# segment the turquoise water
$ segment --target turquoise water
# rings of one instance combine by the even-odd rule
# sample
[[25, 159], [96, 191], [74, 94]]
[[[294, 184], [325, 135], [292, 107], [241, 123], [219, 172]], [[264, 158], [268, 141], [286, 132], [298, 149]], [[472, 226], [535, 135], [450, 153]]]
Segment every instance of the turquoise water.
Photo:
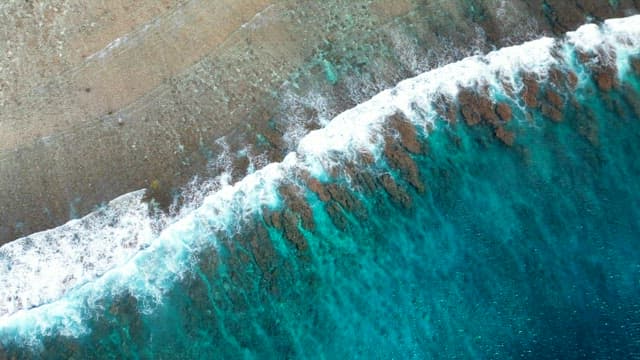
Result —
[[[290, 184], [303, 188], [298, 201], [287, 199], [251, 216], [234, 231], [209, 233], [205, 228], [192, 228], [200, 238], [217, 238], [219, 246], [199, 248], [190, 255], [191, 269], [167, 285], [161, 304], [139, 296], [118, 293], [84, 302], [81, 313], [89, 332], [70, 337], [55, 331], [42, 333], [42, 345], [28, 348], [18, 342], [2, 341], [5, 353], [23, 358], [205, 359], [212, 358], [366, 358], [480, 358], [503, 359], [640, 358], [640, 160], [639, 77], [627, 72], [619, 88], [603, 94], [592, 81], [583, 81], [564, 109], [561, 123], [553, 122], [537, 110], [522, 109], [505, 96], [514, 110], [514, 118], [505, 126], [516, 134], [513, 147], [500, 142], [489, 125], [467, 126], [461, 119], [453, 125], [440, 118], [427, 137], [425, 128], [415, 129], [426, 152], [412, 155], [426, 188], [420, 193], [381, 158], [371, 165], [357, 164], [357, 173], [371, 175], [374, 186], [343, 176], [349, 164], [345, 159], [335, 174], [325, 174], [320, 181], [335, 185], [329, 202], [307, 188], [301, 176], [289, 178]], [[386, 173], [412, 198], [410, 206], [401, 203], [380, 185]]]

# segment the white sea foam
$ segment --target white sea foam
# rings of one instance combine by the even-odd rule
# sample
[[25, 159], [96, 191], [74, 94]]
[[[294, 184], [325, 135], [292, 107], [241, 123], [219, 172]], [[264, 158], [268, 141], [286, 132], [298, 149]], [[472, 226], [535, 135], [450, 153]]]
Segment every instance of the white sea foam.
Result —
[[605, 44], [619, 48], [637, 48], [640, 44], [640, 15], [636, 15], [624, 18], [612, 19], [605, 20], [602, 25], [590, 24], [584, 25], [575, 31], [567, 33], [568, 40], [578, 49], [582, 51], [588, 51], [597, 49]]
[[58, 298], [67, 290], [94, 279], [113, 267], [123, 264], [142, 248], [148, 246], [153, 238], [147, 206], [139, 201], [144, 193], [137, 191], [123, 196], [112, 201], [102, 209], [78, 220], [73, 220], [62, 226], [14, 241], [0, 248], [0, 317], [20, 309], [35, 307]]
[[[109, 294], [127, 292], [137, 297], [143, 309], [162, 299], [165, 290], [192, 265], [192, 258], [201, 248], [215, 248], [217, 244], [216, 234], [220, 231], [233, 231], [239, 220], [256, 212], [263, 206], [278, 206], [279, 200], [277, 185], [297, 168], [303, 168], [318, 176], [323, 176], [330, 165], [338, 160], [335, 155], [355, 158], [363, 149], [379, 156], [383, 120], [399, 110], [421, 127], [434, 120], [433, 98], [440, 95], [452, 97], [463, 87], [470, 87], [482, 82], [496, 88], [507, 82], [516, 90], [521, 86], [519, 75], [522, 70], [543, 75], [549, 67], [562, 61], [552, 51], [555, 45], [592, 49], [606, 42], [615, 49], [625, 51], [638, 46], [640, 17], [634, 17], [608, 21], [601, 27], [587, 25], [568, 35], [566, 41], [544, 38], [513, 47], [504, 48], [483, 56], [473, 56], [414, 77], [337, 116], [325, 128], [308, 133], [300, 142], [295, 153], [291, 153], [280, 163], [273, 163], [249, 175], [234, 185], [226, 185], [205, 198], [201, 206], [170, 224], [156, 238], [152, 237], [150, 221], [146, 216], [146, 207], [139, 203], [140, 193], [135, 193], [111, 205], [112, 216], [104, 223], [96, 213], [53, 230], [21, 239], [0, 248], [0, 335], [23, 341], [48, 331], [62, 331], [66, 334], [79, 335], [85, 331], [81, 315], [84, 307], [99, 303], [99, 299]], [[416, 113], [416, 106], [423, 111]]]

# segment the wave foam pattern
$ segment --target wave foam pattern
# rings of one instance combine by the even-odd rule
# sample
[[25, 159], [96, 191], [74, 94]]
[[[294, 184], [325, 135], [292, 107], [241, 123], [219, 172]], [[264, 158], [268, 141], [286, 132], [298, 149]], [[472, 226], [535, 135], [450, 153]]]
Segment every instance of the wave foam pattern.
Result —
[[[640, 15], [623, 19], [608, 20], [600, 26], [586, 25], [561, 40], [544, 38], [517, 46], [501, 49], [483, 56], [474, 56], [411, 78], [334, 118], [325, 128], [311, 132], [301, 140], [296, 153], [289, 154], [283, 162], [271, 164], [231, 186], [227, 186], [205, 199], [201, 207], [167, 227], [157, 238], [151, 240], [150, 221], [138, 201], [131, 201], [126, 209], [115, 210], [108, 225], [94, 220], [95, 214], [47, 232], [20, 239], [1, 248], [4, 266], [0, 266], [0, 279], [3, 298], [0, 302], [0, 335], [22, 342], [36, 339], [42, 334], [55, 332], [78, 336], [89, 331], [83, 324], [83, 309], [109, 294], [128, 293], [139, 299], [140, 308], [150, 310], [161, 301], [166, 291], [189, 270], [199, 249], [217, 246], [217, 234], [236, 232], [241, 220], [259, 211], [263, 206], [276, 207], [281, 201], [276, 187], [293, 172], [303, 169], [320, 178], [325, 177], [329, 168], [342, 161], [356, 160], [363, 151], [380, 158], [384, 119], [400, 110], [420, 128], [433, 123], [438, 114], [433, 101], [439, 96], [454, 97], [461, 87], [472, 87], [478, 84], [488, 84], [491, 96], [504, 96], [502, 89], [505, 85], [516, 91], [524, 86], [519, 75], [525, 71], [543, 77], [552, 66], [566, 66], [571, 63], [571, 49], [594, 50], [606, 44], [620, 54], [630, 53], [638, 48], [640, 40]], [[56, 273], [41, 277], [46, 268], [56, 269]], [[620, 55], [617, 62], [626, 61]]]

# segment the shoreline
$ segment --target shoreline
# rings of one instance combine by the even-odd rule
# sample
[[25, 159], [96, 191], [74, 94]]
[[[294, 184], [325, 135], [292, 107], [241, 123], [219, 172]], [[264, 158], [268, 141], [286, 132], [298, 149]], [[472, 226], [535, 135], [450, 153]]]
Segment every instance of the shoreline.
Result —
[[[584, 23], [584, 17], [576, 15], [577, 5], [549, 2], [558, 8], [557, 13], [532, 9], [536, 4], [515, 3], [503, 16], [517, 22], [516, 13], [522, 19], [535, 19], [536, 33], [513, 33], [513, 24], [497, 24], [499, 9], [483, 7], [480, 14], [461, 9], [440, 9], [472, 22], [454, 25], [447, 37], [433, 38], [433, 23], [423, 24], [414, 21], [434, 9], [421, 3], [406, 1], [391, 5], [379, 0], [361, 8], [355, 4], [344, 9], [331, 2], [321, 6], [307, 1], [262, 2], [235, 3], [235, 21], [220, 46], [194, 50], [189, 61], [180, 57], [186, 50], [163, 48], [178, 44], [186, 38], [149, 40], [143, 37], [127, 51], [86, 60], [101, 63], [93, 70], [84, 63], [43, 80], [38, 86], [16, 93], [22, 100], [7, 108], [9, 113], [0, 124], [1, 128], [18, 128], [27, 118], [33, 131], [16, 131], [13, 145], [0, 151], [0, 245], [19, 237], [65, 223], [72, 218], [84, 216], [99, 205], [125, 193], [142, 188], [151, 188], [149, 195], [167, 209], [175, 197], [176, 191], [190, 182], [194, 176], [215, 177], [221, 170], [210, 166], [212, 160], [224, 152], [216, 146], [216, 139], [225, 136], [234, 154], [250, 143], [254, 152], [231, 159], [234, 179], [242, 178], [249, 169], [248, 159], [263, 153], [268, 162], [281, 160], [290, 146], [283, 139], [292, 121], [301, 120], [306, 130], [320, 126], [322, 116], [336, 115], [358, 101], [350, 93], [360, 85], [371, 85], [361, 94], [364, 98], [422, 68], [434, 67], [428, 63], [461, 58], [478, 40], [483, 51], [514, 41], [576, 27]], [[163, 18], [190, 20], [187, 9], [193, 14], [224, 2], [189, 1], [180, 3], [135, 28], [133, 34], [147, 34], [138, 30]], [[600, 19], [638, 10], [638, 2], [622, 1], [617, 10], [595, 4], [588, 11]], [[307, 103], [286, 104], [287, 95], [296, 95], [300, 99], [312, 100], [318, 93], [329, 103], [323, 114]], [[118, 72], [134, 65], [144, 68], [162, 65], [146, 74], [131, 70], [130, 76]], [[45, 133], [47, 114], [59, 115], [60, 125]], [[201, 33], [187, 21], [181, 29], [188, 38]], [[82, 85], [77, 74], [84, 69], [96, 85]], [[149, 43], [166, 52], [144, 52]], [[477, 30], [482, 27], [485, 36], [464, 36]], [[412, 51], [416, 60], [426, 60], [422, 65], [408, 60]], [[143, 85], [141, 90], [123, 91], [137, 84]], [[256, 139], [257, 133], [267, 140], [262, 146]], [[572, 11], [562, 9], [562, 19], [558, 14], [562, 6], [573, 7]], [[335, 80], [327, 76], [334, 70], [339, 75]], [[407, 36], [410, 25], [414, 25], [413, 37]], [[362, 51], [360, 44], [376, 44]], [[109, 71], [119, 74], [119, 78], [108, 77]], [[158, 57], [162, 53], [177, 60]], [[173, 34], [169, 26], [164, 34]]]

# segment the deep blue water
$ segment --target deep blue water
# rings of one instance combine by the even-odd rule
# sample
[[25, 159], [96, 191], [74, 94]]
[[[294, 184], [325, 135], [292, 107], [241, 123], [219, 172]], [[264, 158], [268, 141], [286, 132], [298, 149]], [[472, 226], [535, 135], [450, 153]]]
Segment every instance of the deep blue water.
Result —
[[489, 126], [467, 126], [462, 120], [453, 125], [440, 118], [427, 137], [423, 128], [416, 129], [427, 152], [413, 155], [427, 190], [420, 194], [381, 160], [373, 165], [361, 165], [360, 171], [378, 178], [389, 172], [413, 200], [409, 210], [393, 200], [381, 186], [368, 193], [342, 176], [328, 176], [321, 181], [347, 187], [359, 212], [337, 207], [346, 225], [337, 226], [326, 210], [328, 205], [308, 188], [303, 194], [315, 221], [312, 230], [301, 220], [296, 228], [305, 240], [291, 241], [297, 230], [273, 225], [259, 213], [244, 225], [240, 233], [210, 235], [223, 238], [220, 249], [200, 249], [194, 258], [195, 268], [168, 289], [162, 303], [148, 310], [142, 299], [120, 294], [87, 306], [83, 313], [91, 332], [75, 339], [54, 333], [44, 336], [43, 347], [33, 353], [15, 344], [5, 344], [9, 353], [19, 357], [144, 359], [243, 358], [403, 359], [407, 358], [552, 359], [592, 358], [597, 359], [640, 358], [640, 121], [638, 117], [639, 77], [628, 74], [619, 88], [603, 94], [593, 83], [583, 83], [574, 94], [577, 104], [568, 103], [558, 124], [545, 117], [537, 110], [522, 110], [513, 104], [514, 118], [506, 127], [517, 135], [512, 147], [500, 142]]

